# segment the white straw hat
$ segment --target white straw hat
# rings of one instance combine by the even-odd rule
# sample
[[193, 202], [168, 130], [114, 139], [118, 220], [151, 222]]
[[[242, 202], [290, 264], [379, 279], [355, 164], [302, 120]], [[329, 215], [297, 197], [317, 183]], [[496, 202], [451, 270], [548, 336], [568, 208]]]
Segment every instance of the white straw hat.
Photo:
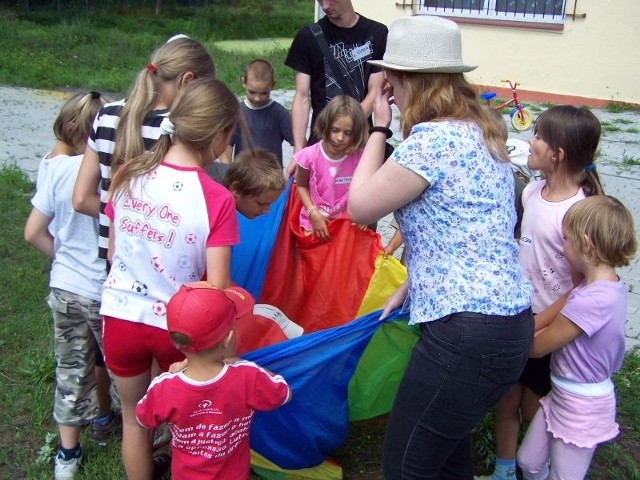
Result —
[[477, 66], [464, 64], [462, 60], [461, 36], [457, 23], [440, 17], [419, 15], [400, 18], [391, 23], [388, 35], [386, 49], [382, 60], [368, 60], [369, 63], [388, 69], [409, 72], [438, 73], [461, 73], [475, 70]]

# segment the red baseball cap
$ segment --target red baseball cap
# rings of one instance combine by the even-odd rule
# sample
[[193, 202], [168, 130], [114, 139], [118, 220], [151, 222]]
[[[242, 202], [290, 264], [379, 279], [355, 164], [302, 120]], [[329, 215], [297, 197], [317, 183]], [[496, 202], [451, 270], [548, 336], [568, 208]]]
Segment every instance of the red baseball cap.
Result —
[[191, 340], [191, 344], [183, 349], [190, 352], [196, 352], [216, 346], [229, 332], [237, 319], [253, 312], [254, 301], [250, 293], [239, 287], [235, 286], [225, 289], [219, 289], [204, 281], [183, 284], [167, 304], [167, 321], [168, 333], [177, 332], [185, 335]]

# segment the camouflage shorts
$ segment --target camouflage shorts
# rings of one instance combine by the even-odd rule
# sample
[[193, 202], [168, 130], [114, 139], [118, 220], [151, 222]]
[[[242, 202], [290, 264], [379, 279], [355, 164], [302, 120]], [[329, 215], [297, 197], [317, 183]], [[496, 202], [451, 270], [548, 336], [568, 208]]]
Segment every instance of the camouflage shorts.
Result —
[[56, 422], [63, 425], [76, 426], [85, 425], [99, 413], [96, 392], [96, 381], [94, 372], [97, 348], [101, 343], [101, 318], [99, 314], [100, 302], [96, 301], [53, 287], [47, 299], [53, 317], [54, 351], [56, 362], [56, 385], [53, 417]]

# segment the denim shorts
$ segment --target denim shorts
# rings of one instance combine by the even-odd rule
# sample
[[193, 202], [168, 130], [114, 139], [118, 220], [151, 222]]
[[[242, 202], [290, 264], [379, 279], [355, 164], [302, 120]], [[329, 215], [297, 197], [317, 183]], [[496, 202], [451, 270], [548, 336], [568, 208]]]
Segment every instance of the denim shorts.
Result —
[[78, 426], [85, 425], [99, 413], [96, 392], [95, 366], [101, 340], [101, 329], [100, 302], [96, 301], [53, 287], [47, 299], [53, 318], [54, 351], [56, 363], [56, 383], [53, 418], [59, 425]]
[[514, 316], [497, 316], [465, 312], [453, 314], [437, 320], [420, 324], [421, 335], [412, 352], [410, 360], [398, 390], [389, 420], [384, 445], [383, 464], [385, 479], [473, 479], [473, 471], [469, 448], [469, 439], [472, 428], [508, 391], [517, 381], [526, 363], [533, 336], [533, 316], [528, 309]]

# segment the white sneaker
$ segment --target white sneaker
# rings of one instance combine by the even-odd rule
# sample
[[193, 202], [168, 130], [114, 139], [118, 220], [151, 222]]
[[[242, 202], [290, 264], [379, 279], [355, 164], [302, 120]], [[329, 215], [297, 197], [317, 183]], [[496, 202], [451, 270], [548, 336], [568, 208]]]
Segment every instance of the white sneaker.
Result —
[[54, 476], [55, 480], [72, 480], [77, 472], [79, 471], [83, 458], [82, 452], [80, 455], [69, 460], [65, 460], [58, 454], [55, 458]]

